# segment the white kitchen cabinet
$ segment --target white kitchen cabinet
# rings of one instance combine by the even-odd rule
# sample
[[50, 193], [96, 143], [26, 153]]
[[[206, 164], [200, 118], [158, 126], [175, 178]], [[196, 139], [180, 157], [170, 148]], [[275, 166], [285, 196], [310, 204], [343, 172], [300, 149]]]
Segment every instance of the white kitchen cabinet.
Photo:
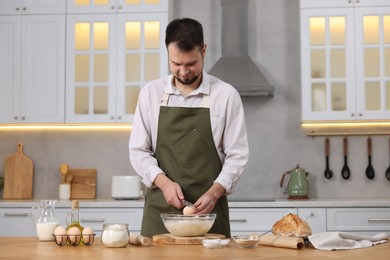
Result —
[[139, 91], [146, 82], [166, 75], [168, 70], [167, 55], [164, 42], [164, 32], [168, 18], [168, 13], [164, 12], [146, 13], [83, 14], [85, 15], [71, 14], [67, 16], [67, 55], [66, 118], [66, 123], [131, 123], [138, 98]]
[[297, 213], [299, 217], [308, 223], [311, 228], [313, 234], [316, 233], [326, 232], [326, 209], [324, 208], [298, 208]]
[[68, 0], [67, 8], [67, 12], [75, 14], [88, 13], [103, 13], [134, 12], [168, 12], [168, 0], [97, 0]]
[[[143, 212], [143, 208], [132, 207], [126, 208], [108, 208], [81, 208], [79, 212], [79, 218], [80, 222], [83, 227], [89, 227], [93, 229], [97, 237], [100, 237], [103, 229], [103, 224], [108, 223], [125, 223], [129, 225], [129, 232], [139, 234], [140, 232]], [[30, 208], [19, 208], [0, 208], [0, 224], [1, 222], [0, 236], [20, 237], [23, 236], [37, 236], [36, 230], [36, 226], [30, 215]], [[61, 225], [66, 228], [66, 216], [71, 212], [69, 208], [55, 208], [55, 215]], [[33, 210], [33, 218], [37, 221], [40, 215], [40, 210]]]
[[25, 208], [0, 208], [0, 221], [1, 225], [0, 232], [0, 236], [18, 237], [21, 236], [34, 236], [34, 231], [36, 235], [35, 225], [29, 215], [30, 210]]
[[0, 0], [0, 15], [3, 14], [42, 14], [46, 13], [55, 14], [65, 14], [66, 8], [65, 9], [66, 4], [66, 0]]
[[382, 232], [390, 232], [390, 208], [327, 208], [327, 227], [328, 231], [338, 231], [353, 232], [363, 234], [376, 234]]
[[389, 4], [387, 0], [301, 0], [300, 4], [301, 8], [314, 8], [335, 7], [342, 7], [359, 6], [363, 7], [368, 6], [376, 6]]
[[231, 235], [247, 234], [251, 233], [258, 234], [271, 230], [274, 223], [288, 214], [291, 213], [297, 214], [297, 208], [230, 208], [229, 213], [230, 217]]
[[343, 1], [301, 0], [301, 67], [302, 101], [302, 121], [320, 121], [373, 120], [390, 119], [390, 0], [374, 1]]
[[128, 224], [128, 229], [130, 233], [135, 233], [139, 234], [141, 229], [141, 225], [143, 213], [143, 208], [81, 208], [79, 212], [79, 218], [80, 222], [83, 227], [88, 227], [92, 228], [97, 235], [97, 237], [100, 237], [103, 230], [103, 224], [109, 223], [113, 224], [117, 223], [121, 223]]
[[0, 95], [0, 102], [2, 105], [0, 112], [0, 123], [64, 123], [64, 99], [65, 79], [64, 75], [65, 65], [65, 15], [59, 14], [55, 14], [29, 15], [19, 14], [17, 15], [0, 15], [0, 33], [1, 37], [0, 46], [0, 80], [1, 84]]

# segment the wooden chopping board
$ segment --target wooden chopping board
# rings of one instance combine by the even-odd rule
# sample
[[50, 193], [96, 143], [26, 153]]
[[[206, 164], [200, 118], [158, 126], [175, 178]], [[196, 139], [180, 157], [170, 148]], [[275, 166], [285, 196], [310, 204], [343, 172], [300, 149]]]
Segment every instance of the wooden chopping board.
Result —
[[220, 234], [208, 233], [203, 236], [195, 237], [181, 237], [175, 236], [169, 233], [165, 234], [153, 235], [153, 242], [157, 243], [166, 244], [171, 244], [192, 245], [197, 245], [202, 244], [202, 240], [204, 239], [211, 238], [225, 238], [225, 235]]
[[4, 166], [4, 186], [3, 199], [32, 199], [33, 183], [33, 167], [34, 169], [33, 161], [29, 158], [23, 153], [23, 144], [19, 142], [17, 152], [9, 156], [5, 159]]
[[97, 169], [69, 169], [67, 175], [71, 175], [71, 199], [96, 199], [97, 174]]

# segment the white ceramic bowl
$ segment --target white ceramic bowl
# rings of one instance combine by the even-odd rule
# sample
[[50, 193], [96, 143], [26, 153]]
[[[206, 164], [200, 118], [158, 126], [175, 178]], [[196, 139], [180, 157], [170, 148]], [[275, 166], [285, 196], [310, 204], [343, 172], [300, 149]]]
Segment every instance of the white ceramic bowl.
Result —
[[189, 237], [202, 236], [208, 232], [211, 228], [214, 222], [216, 217], [216, 213], [205, 214], [193, 215], [184, 215], [181, 213], [161, 213], [161, 218], [166, 228], [172, 235], [182, 237]]

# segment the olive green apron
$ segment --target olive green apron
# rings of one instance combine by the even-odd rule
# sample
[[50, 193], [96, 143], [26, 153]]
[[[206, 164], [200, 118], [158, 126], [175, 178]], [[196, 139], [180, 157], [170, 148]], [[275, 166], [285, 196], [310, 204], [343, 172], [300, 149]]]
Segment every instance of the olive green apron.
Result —
[[[195, 203], [199, 197], [203, 195], [213, 184], [220, 172], [222, 167], [213, 139], [210, 120], [209, 99], [209, 95], [204, 95], [203, 100], [203, 107], [192, 108], [184, 107], [168, 107], [169, 94], [164, 94], [160, 110], [158, 126], [157, 141], [155, 156], [158, 160], [159, 166], [170, 179], [180, 185], [186, 200]], [[160, 217], [160, 213], [169, 212], [175, 212], [180, 213], [183, 211], [168, 204], [165, 199], [162, 192], [159, 188], [149, 188], [146, 195], [141, 232], [142, 235], [150, 237], [154, 235], [168, 233]], [[214, 233], [223, 234], [230, 238], [229, 210], [226, 196], [222, 196], [217, 202], [213, 210], [217, 215], [215, 222], [209, 233]]]

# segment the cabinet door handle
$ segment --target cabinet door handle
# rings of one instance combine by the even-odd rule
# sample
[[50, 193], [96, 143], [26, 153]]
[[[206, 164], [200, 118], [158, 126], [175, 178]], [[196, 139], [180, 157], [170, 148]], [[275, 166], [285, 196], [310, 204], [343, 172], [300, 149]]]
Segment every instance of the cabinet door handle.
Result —
[[99, 222], [100, 223], [105, 222], [105, 219], [103, 218], [99, 219], [82, 219], [79, 221], [84, 222]]
[[380, 218], [370, 218], [369, 217], [368, 222], [390, 222], [390, 219]]
[[30, 215], [27, 213], [4, 213], [4, 216], [7, 217], [27, 217]]
[[240, 223], [244, 223], [248, 221], [245, 219], [231, 219], [230, 222], [235, 222], [238, 223], [236, 222]]

